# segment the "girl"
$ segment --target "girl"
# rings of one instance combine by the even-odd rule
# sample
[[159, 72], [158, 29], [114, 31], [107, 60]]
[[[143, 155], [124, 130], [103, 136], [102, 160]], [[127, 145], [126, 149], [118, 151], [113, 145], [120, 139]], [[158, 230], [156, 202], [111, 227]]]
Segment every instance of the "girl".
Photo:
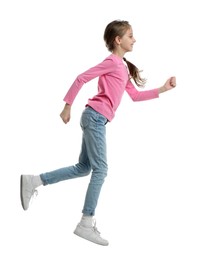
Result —
[[93, 79], [99, 76], [98, 85], [98, 93], [88, 101], [82, 114], [80, 123], [83, 132], [82, 145], [78, 163], [73, 166], [66, 167], [42, 174], [38, 176], [32, 175], [21, 175], [21, 202], [24, 210], [28, 209], [30, 200], [39, 185], [47, 185], [73, 178], [85, 176], [92, 172], [90, 181], [88, 187], [82, 212], [83, 214], [74, 232], [77, 235], [92, 242], [105, 246], [108, 245], [108, 241], [101, 237], [94, 220], [95, 211], [103, 183], [107, 174], [108, 169], [106, 151], [106, 124], [112, 121], [119, 105], [124, 91], [127, 92], [133, 101], [140, 101], [158, 98], [161, 93], [170, 90], [176, 86], [176, 78], [172, 77], [167, 80], [163, 86], [150, 90], [142, 91], [138, 91], [132, 82], [132, 79], [139, 88], [144, 85], [145, 81], [140, 75], [139, 71], [136, 66], [131, 63], [124, 58], [125, 53], [132, 51], [135, 40], [131, 26], [127, 21], [115, 20], [108, 24], [105, 29], [104, 35], [104, 39], [106, 46], [111, 53], [107, 58], [97, 65], [89, 69], [77, 77], [64, 98], [65, 104], [60, 116], [65, 124], [70, 121], [71, 107], [76, 96], [83, 85]]

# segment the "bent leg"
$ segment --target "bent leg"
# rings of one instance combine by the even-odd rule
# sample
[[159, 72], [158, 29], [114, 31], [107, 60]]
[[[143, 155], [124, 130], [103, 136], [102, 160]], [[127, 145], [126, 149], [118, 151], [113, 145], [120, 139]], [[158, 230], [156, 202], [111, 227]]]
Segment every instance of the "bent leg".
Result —
[[89, 174], [91, 170], [91, 166], [89, 161], [86, 149], [86, 146], [84, 138], [83, 137], [82, 144], [82, 145], [78, 163], [72, 166], [66, 167], [61, 168], [50, 172], [45, 173], [40, 175], [41, 179], [42, 179], [43, 185], [53, 184], [58, 182], [70, 179], [79, 177], [83, 177]]

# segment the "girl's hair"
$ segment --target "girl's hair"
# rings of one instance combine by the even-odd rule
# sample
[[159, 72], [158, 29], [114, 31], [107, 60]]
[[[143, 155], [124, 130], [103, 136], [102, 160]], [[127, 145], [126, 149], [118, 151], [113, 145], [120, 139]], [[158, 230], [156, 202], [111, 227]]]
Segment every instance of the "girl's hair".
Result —
[[[128, 21], [120, 20], [114, 20], [107, 25], [104, 32], [104, 39], [107, 49], [111, 52], [113, 52], [115, 48], [115, 39], [117, 36], [122, 37], [131, 26]], [[126, 63], [127, 64], [130, 75], [130, 76], [135, 82], [137, 86], [142, 87], [143, 87], [146, 82], [146, 79], [142, 78], [141, 78], [139, 69], [133, 64], [124, 58], [123, 59]]]

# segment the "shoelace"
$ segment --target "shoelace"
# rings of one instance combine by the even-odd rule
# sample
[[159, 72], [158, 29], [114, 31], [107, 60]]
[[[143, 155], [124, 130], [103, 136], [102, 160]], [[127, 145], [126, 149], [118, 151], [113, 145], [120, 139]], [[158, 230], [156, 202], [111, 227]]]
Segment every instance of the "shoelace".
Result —
[[34, 198], [38, 196], [38, 190], [35, 189], [33, 192], [32, 198], [33, 196]]
[[96, 226], [96, 220], [93, 220], [93, 230], [100, 235], [101, 234], [98, 230]]
[[38, 190], [34, 189], [36, 190], [33, 190], [30, 201], [30, 204], [32, 204], [34, 199], [38, 196]]

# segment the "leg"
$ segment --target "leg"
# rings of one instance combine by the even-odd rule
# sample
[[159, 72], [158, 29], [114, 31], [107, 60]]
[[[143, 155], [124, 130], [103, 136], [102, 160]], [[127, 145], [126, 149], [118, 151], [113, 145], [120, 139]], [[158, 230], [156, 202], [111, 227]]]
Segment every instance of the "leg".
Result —
[[105, 137], [105, 125], [107, 121], [106, 118], [90, 108], [87, 108], [83, 114], [81, 121], [81, 125], [83, 129], [83, 135], [86, 145], [87, 152], [90, 162], [92, 169], [92, 174], [91, 178], [86, 195], [85, 200], [83, 211], [83, 215], [81, 220], [73, 233], [83, 238], [92, 242], [101, 245], [106, 246], [110, 243], [108, 241], [100, 236], [100, 232], [97, 230], [96, 223], [93, 218], [97, 204], [101, 189], [102, 185], [107, 174], [106, 144]]
[[79, 162], [76, 165], [62, 168], [43, 174], [40, 175], [44, 185], [51, 184], [66, 180], [74, 178], [81, 177], [85, 176], [89, 174], [91, 170], [91, 168], [87, 153], [86, 148], [86, 146], [84, 138], [82, 140], [82, 145], [80, 154], [79, 158]]
[[24, 210], [26, 210], [29, 208], [29, 204], [32, 197], [36, 191], [37, 187], [43, 184], [44, 185], [56, 183], [60, 181], [61, 181], [78, 177], [82, 177], [87, 175], [89, 174], [91, 170], [91, 166], [88, 158], [85, 141], [83, 137], [82, 144], [82, 146], [79, 158], [79, 161], [76, 165], [62, 168], [54, 171], [43, 174], [39, 176], [27, 175], [21, 175], [20, 182], [20, 193], [21, 203]]
[[81, 123], [83, 130], [83, 137], [86, 144], [86, 148], [91, 167], [92, 167], [92, 174], [91, 178], [86, 195], [85, 200], [83, 211], [82, 211], [84, 215], [92, 216], [95, 215], [95, 211], [100, 193], [104, 180], [107, 175], [107, 171], [108, 169], [107, 165], [106, 146], [106, 129], [105, 125], [108, 120], [103, 116], [92, 109], [88, 108], [83, 114]]

